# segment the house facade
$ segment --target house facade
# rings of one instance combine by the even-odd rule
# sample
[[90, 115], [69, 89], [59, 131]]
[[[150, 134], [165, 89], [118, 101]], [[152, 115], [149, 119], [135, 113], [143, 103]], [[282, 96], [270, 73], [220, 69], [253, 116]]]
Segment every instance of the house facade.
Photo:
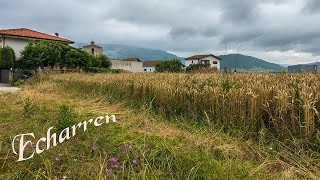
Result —
[[42, 40], [44, 40], [58, 42], [66, 44], [73, 44], [74, 42], [70, 40], [63, 38], [59, 37], [57, 33], [56, 35], [51, 35], [44, 33], [39, 32], [25, 28], [21, 28], [19, 29], [8, 29], [0, 30], [0, 48], [7, 46], [10, 46], [14, 51], [17, 58], [21, 57], [21, 52], [29, 42], [38, 42]]
[[93, 42], [92, 40], [90, 45], [83, 46], [82, 49], [84, 51], [96, 57], [97, 57], [103, 54], [103, 48], [100, 46], [96, 45], [94, 41]]
[[189, 57], [185, 59], [185, 66], [188, 67], [193, 64], [198, 64], [203, 65], [203, 67], [213, 68], [217, 68], [217, 70], [220, 70], [220, 62], [222, 59], [212, 54], [206, 54], [204, 55], [196, 55]]
[[155, 72], [155, 68], [157, 64], [161, 62], [162, 61], [144, 61], [143, 64], [143, 72], [146, 73], [150, 73]]

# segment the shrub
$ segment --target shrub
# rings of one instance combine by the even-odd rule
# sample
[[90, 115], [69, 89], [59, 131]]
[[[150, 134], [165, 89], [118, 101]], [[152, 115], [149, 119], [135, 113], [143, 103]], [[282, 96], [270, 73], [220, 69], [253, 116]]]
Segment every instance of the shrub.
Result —
[[11, 47], [7, 46], [6, 47], [0, 48], [0, 68], [3, 69], [9, 69], [14, 67], [14, 63], [16, 59], [14, 51]]
[[65, 54], [64, 60], [61, 64], [60, 66], [64, 67], [73, 68], [79, 67], [82, 68], [86, 69], [86, 68], [90, 67], [91, 63], [91, 59], [93, 58], [95, 57], [93, 57], [87, 53], [77, 49], [73, 48]]
[[197, 70], [201, 69], [201, 65], [199, 64], [192, 64], [186, 68], [186, 71], [189, 72], [197, 71]]
[[28, 69], [35, 69], [39, 67], [52, 67], [57, 66], [69, 68], [75, 68], [79, 67], [85, 69], [93, 65], [99, 67], [101, 66], [100, 59], [94, 57], [86, 52], [80, 50], [76, 48], [60, 43], [54, 42], [42, 41], [37, 43], [30, 42], [24, 49], [21, 53], [21, 57], [19, 59], [17, 63], [19, 68]]
[[69, 106], [65, 105], [61, 105], [59, 108], [59, 119], [57, 127], [58, 132], [59, 131], [61, 131], [68, 127], [70, 127], [74, 124], [75, 114], [71, 108]]
[[180, 60], [178, 59], [171, 59], [173, 60], [160, 62], [159, 63], [155, 65], [157, 66], [155, 68], [156, 72], [178, 72], [182, 71], [182, 64]]
[[108, 56], [104, 55], [101, 55], [97, 58], [101, 60], [101, 67], [104, 68], [111, 68], [112, 64]]
[[96, 57], [92, 56], [91, 59], [91, 67], [94, 67], [101, 68], [102, 60], [98, 57]]

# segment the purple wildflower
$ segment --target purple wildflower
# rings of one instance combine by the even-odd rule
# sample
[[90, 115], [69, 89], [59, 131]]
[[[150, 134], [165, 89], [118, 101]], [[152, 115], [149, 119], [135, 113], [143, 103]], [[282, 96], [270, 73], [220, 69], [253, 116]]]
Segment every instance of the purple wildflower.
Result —
[[98, 147], [95, 143], [92, 148], [93, 151], [96, 151]]
[[61, 159], [57, 156], [56, 158], [55, 156], [55, 160], [58, 161]]
[[113, 165], [110, 167], [114, 168], [116, 168], [120, 167], [116, 164], [117, 165]]
[[137, 163], [137, 160], [133, 160], [132, 163], [135, 164]]
[[111, 173], [113, 171], [107, 168], [105, 170], [106, 173]]
[[118, 158], [111, 158], [110, 161], [113, 162], [117, 162], [118, 160]]

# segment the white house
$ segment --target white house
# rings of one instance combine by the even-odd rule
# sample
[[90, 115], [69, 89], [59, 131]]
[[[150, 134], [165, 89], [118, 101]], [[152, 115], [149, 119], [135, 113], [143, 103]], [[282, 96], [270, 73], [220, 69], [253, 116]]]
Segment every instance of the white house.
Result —
[[143, 71], [146, 73], [150, 73], [155, 72], [156, 63], [157, 64], [161, 62], [162, 61], [144, 61], [143, 64]]
[[51, 35], [43, 33], [28, 29], [24, 28], [19, 28], [21, 29], [10, 29], [0, 30], [0, 48], [7, 46], [10, 46], [14, 50], [16, 57], [20, 57], [21, 53], [21, 52], [24, 48], [30, 41], [37, 42], [43, 40], [53, 41], [62, 43], [67, 44], [73, 44], [74, 42], [70, 40], [59, 37], [57, 33], [55, 34], [57, 35]]
[[189, 57], [185, 59], [185, 66], [187, 67], [193, 64], [200, 64], [206, 67], [214, 68], [218, 68], [216, 69], [220, 70], [220, 62], [222, 59], [212, 54], [207, 54], [203, 55], [196, 55]]

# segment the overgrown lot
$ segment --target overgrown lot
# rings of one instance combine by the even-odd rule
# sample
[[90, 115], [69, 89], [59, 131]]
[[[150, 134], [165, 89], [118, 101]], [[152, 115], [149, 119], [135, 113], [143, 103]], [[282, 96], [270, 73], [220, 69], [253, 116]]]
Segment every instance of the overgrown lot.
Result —
[[[1, 145], [0, 158], [0, 179], [60, 179], [64, 176], [70, 179], [251, 179], [319, 179], [319, 124], [320, 76], [315, 74], [292, 75], [284, 74], [129, 74], [101, 74], [97, 75], [81, 74], [66, 74], [36, 77], [23, 86], [20, 94], [0, 94], [0, 141]], [[88, 131], [79, 133], [73, 138], [25, 162], [17, 162], [17, 156], [12, 153], [11, 146], [12, 138], [17, 134], [34, 132], [38, 139], [44, 135], [49, 127], [54, 126], [57, 132], [63, 128], [106, 113], [116, 114], [118, 123], [97, 127], [90, 127]], [[30, 143], [30, 152], [33, 147]]]

